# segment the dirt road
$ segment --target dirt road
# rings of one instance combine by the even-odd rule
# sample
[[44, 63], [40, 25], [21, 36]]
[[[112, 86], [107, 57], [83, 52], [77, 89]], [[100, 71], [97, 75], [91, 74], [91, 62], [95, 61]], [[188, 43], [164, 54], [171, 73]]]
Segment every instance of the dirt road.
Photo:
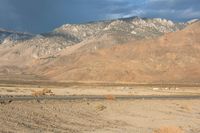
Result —
[[130, 95], [82, 95], [66, 96], [67, 95], [63, 96], [28, 96], [0, 96], [0, 102], [3, 101], [20, 101], [37, 100], [69, 100], [67, 101], [74, 100], [191, 100], [200, 99], [200, 95], [140, 95], [136, 96]]

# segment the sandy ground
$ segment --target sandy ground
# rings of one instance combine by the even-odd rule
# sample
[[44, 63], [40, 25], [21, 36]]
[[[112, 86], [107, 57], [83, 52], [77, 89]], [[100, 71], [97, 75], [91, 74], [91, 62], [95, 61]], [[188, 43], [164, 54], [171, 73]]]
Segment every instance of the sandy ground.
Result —
[[42, 87], [24, 86], [6, 87], [0, 86], [0, 95], [32, 95], [33, 93], [34, 92], [41, 91], [44, 89], [49, 89], [56, 95], [200, 95], [200, 87], [151, 87], [133, 86], [123, 87], [125, 86], [121, 86], [115, 87], [117, 86], [112, 87], [112, 86], [105, 87], [97, 86], [98, 87], [92, 86], [81, 86], [61, 87]]
[[[10, 103], [4, 103], [0, 104], [0, 132], [19, 133], [23, 132], [36, 133], [40, 132], [75, 133], [94, 133], [92, 132], [99, 133], [196, 133], [200, 132], [200, 100], [117, 100], [112, 99], [108, 100], [101, 100], [97, 101], [86, 100], [64, 101], [53, 100], [49, 101], [44, 100], [42, 101], [14, 101]], [[147, 87], [136, 86], [116, 87], [109, 86], [105, 87], [85, 86], [57, 87], [17, 86], [9, 87], [0, 86], [0, 95], [30, 95], [34, 92], [40, 91], [44, 89], [49, 89], [56, 95], [184, 95], [200, 95], [200, 87]]]
[[43, 101], [39, 102], [33, 101], [15, 102], [5, 105], [0, 105], [0, 126], [1, 124], [0, 132], [27, 132], [31, 133], [40, 132], [67, 132], [72, 133], [87, 132], [104, 133], [151, 133], [157, 129], [166, 127], [171, 128], [177, 128], [186, 133], [196, 133], [200, 132], [200, 100], [180, 100], [182, 101], [174, 100], [131, 100], [133, 101], [123, 100], [119, 101], [113, 100], [103, 101]]

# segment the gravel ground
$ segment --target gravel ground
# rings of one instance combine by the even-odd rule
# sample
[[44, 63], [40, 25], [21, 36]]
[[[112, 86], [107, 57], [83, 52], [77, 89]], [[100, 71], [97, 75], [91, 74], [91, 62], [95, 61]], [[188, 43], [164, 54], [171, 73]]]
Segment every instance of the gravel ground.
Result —
[[60, 133], [64, 132], [75, 133], [83, 132], [112, 133], [119, 133], [123, 132], [128, 133], [151, 133], [160, 128], [166, 128], [170, 129], [177, 128], [186, 133], [195, 133], [200, 132], [200, 100], [120, 100], [90, 101], [85, 100], [81, 101], [26, 101], [12, 102], [8, 104], [0, 104], [0, 132], [27, 132], [31, 133], [44, 132], [56, 132]]

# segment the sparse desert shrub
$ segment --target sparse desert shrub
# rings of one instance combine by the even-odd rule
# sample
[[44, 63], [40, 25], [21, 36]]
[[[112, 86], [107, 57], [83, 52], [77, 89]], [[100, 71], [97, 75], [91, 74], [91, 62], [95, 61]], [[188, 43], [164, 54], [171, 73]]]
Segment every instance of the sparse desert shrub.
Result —
[[16, 90], [8, 89], [5, 90], [8, 92], [16, 92]]
[[112, 95], [108, 95], [104, 97], [108, 100], [115, 100], [116, 98]]
[[177, 127], [161, 127], [161, 128], [154, 130], [153, 133], [184, 133], [184, 132], [181, 128]]
[[53, 92], [49, 89], [46, 88], [42, 90], [44, 93], [51, 93]]
[[49, 95], [53, 96], [55, 94], [49, 89], [46, 88], [40, 91], [35, 91], [35, 89], [32, 93], [32, 96], [40, 96]]
[[11, 100], [0, 100], [0, 104], [6, 105], [7, 104], [11, 103], [13, 101]]
[[42, 96], [46, 94], [42, 91], [33, 91], [32, 94], [32, 96]]
[[106, 107], [106, 106], [99, 104], [101, 105], [97, 105], [96, 108], [98, 111], [102, 111], [107, 108]]

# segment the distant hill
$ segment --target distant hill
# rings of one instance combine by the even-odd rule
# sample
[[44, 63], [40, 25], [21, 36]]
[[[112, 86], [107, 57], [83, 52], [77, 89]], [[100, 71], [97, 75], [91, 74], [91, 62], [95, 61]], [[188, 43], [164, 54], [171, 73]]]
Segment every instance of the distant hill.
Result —
[[2, 29], [0, 29], [0, 44], [5, 43], [11, 42], [22, 41], [26, 39], [29, 39], [35, 35], [32, 34], [19, 32], [6, 30]]

